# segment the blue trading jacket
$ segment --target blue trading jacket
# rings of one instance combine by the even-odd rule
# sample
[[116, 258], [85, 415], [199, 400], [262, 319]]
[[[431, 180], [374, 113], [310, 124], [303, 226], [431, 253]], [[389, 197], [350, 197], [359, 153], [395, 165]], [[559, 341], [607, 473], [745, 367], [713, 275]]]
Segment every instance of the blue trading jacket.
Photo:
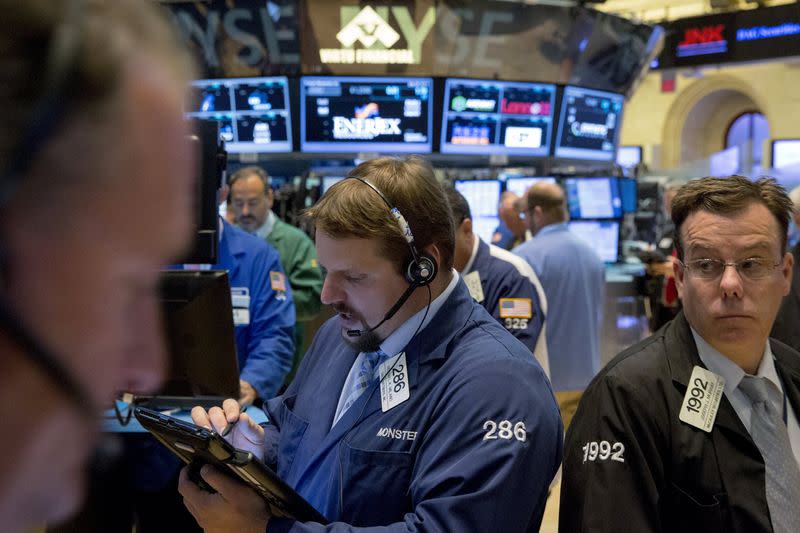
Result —
[[245, 232], [223, 221], [222, 237], [219, 244], [218, 264], [212, 268], [228, 270], [232, 293], [243, 292], [245, 288], [249, 296], [249, 324], [237, 324], [235, 328], [236, 341], [240, 370], [240, 377], [252, 385], [262, 399], [267, 400], [276, 395], [291, 367], [294, 350], [293, 334], [295, 321], [295, 311], [290, 286], [284, 275], [284, 290], [274, 290], [269, 272], [283, 272], [277, 251], [261, 239]]
[[374, 381], [335, 425], [331, 426], [342, 386], [358, 353], [342, 341], [342, 330], [335, 316], [319, 330], [293, 381], [285, 393], [265, 404], [272, 425], [266, 426], [265, 460], [277, 463], [277, 473], [333, 523], [327, 526], [272, 517], [267, 532], [343, 532], [365, 527], [364, 531], [431, 532], [538, 532], [550, 483], [560, 464], [562, 452], [562, 426], [556, 402], [544, 372], [528, 351], [473, 300], [461, 279], [432, 322], [411, 339], [405, 350], [411, 398], [383, 413], [378, 380]]

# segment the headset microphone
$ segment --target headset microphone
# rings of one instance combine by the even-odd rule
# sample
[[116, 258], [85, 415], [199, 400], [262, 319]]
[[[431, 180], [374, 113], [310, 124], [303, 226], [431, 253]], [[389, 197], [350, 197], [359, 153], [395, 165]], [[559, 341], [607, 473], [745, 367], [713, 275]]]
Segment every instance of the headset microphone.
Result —
[[378, 324], [365, 330], [346, 330], [347, 337], [359, 337], [374, 331], [394, 316], [408, 299], [416, 288], [430, 284], [435, 278], [438, 270], [438, 266], [434, 258], [428, 255], [420, 254], [414, 243], [414, 236], [408, 223], [402, 214], [376, 186], [366, 179], [354, 176], [349, 176], [345, 179], [354, 179], [366, 185], [376, 193], [387, 206], [392, 217], [397, 223], [410, 252], [410, 260], [403, 265], [402, 272], [409, 286], [406, 290]]
[[412, 293], [419, 285], [414, 283], [412, 283], [404, 292], [400, 297], [384, 316], [382, 320], [376, 325], [365, 330], [347, 330], [346, 333], [349, 337], [359, 337], [365, 334], [367, 334], [377, 329], [396, 314], [402, 306], [408, 299]]

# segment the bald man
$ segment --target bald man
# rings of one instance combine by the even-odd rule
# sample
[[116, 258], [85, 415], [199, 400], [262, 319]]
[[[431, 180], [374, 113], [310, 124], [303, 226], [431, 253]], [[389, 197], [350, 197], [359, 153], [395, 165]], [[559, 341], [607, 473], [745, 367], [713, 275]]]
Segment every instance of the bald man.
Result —
[[547, 345], [552, 383], [566, 429], [576, 409], [582, 392], [600, 368], [600, 331], [604, 286], [604, 266], [602, 261], [590, 247], [569, 231], [567, 206], [564, 191], [559, 185], [550, 183], [537, 183], [526, 192], [525, 221], [534, 238], [512, 250], [530, 263], [543, 286], [548, 303], [548, 324]]

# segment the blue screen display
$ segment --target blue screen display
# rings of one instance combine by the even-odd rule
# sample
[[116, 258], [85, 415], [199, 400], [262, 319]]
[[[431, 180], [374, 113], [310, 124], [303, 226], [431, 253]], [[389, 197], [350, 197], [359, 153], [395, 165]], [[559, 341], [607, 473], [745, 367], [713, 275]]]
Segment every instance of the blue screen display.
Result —
[[598, 221], [578, 220], [580, 221], [569, 221], [569, 229], [579, 238], [591, 247], [605, 263], [616, 263], [619, 259], [619, 233], [620, 225], [618, 221]]
[[617, 178], [609, 177], [599, 178], [569, 178], [563, 181], [567, 196], [567, 203], [571, 219], [608, 219], [621, 218], [623, 213], [622, 206]]
[[301, 150], [305, 152], [329, 153], [356, 152], [408, 153], [430, 153], [432, 149], [432, 78], [302, 77], [301, 82]]
[[550, 150], [555, 99], [555, 86], [547, 84], [504, 82], [490, 80], [446, 79], [445, 100], [442, 129], [441, 152], [460, 154], [497, 154], [527, 156], [548, 156]]
[[188, 117], [217, 121], [220, 125], [220, 136], [225, 142], [227, 151], [233, 153], [272, 153], [292, 151], [291, 119], [288, 92], [288, 82], [286, 77], [263, 77], [261, 78], [240, 78], [197, 80], [191, 83], [191, 99], [186, 112]]
[[621, 122], [624, 99], [623, 95], [571, 86], [565, 87], [560, 114], [555, 156], [561, 158], [581, 159], [603, 161], [611, 161], [615, 158]]

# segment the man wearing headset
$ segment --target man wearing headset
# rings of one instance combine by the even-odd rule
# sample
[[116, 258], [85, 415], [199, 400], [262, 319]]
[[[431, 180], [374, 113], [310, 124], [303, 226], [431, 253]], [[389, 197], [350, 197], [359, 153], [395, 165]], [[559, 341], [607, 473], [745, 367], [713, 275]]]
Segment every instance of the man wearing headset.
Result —
[[190, 511], [206, 531], [292, 531], [296, 532], [347, 531], [380, 526], [393, 531], [538, 531], [550, 483], [560, 463], [562, 430], [557, 407], [546, 376], [529, 351], [475, 302], [453, 267], [454, 235], [447, 202], [430, 166], [421, 160], [382, 158], [361, 164], [306, 213], [316, 224], [316, 246], [320, 264], [328, 271], [320, 299], [339, 313], [321, 327], [286, 394], [265, 403], [271, 424], [263, 428], [254, 424], [233, 399], [207, 412], [197, 406], [192, 413], [195, 423], [221, 431], [229, 423], [236, 423], [227, 438], [273, 465], [279, 475], [335, 526], [273, 517], [256, 493], [207, 466], [199, 473], [217, 492], [204, 492], [183, 471], [179, 488]]
[[172, 29], [156, 12], [155, 3], [126, 0], [95, 2], [32, 0], [24, 1], [0, 0], [0, 115], [0, 275], [0, 423], [4, 437], [0, 442], [0, 522], [3, 531], [13, 532], [68, 516], [82, 500], [86, 462], [96, 439], [98, 417], [120, 389], [151, 390], [160, 383], [165, 365], [155, 288], [159, 268], [182, 254], [190, 236], [194, 173], [181, 104], [191, 70], [174, 40]]

